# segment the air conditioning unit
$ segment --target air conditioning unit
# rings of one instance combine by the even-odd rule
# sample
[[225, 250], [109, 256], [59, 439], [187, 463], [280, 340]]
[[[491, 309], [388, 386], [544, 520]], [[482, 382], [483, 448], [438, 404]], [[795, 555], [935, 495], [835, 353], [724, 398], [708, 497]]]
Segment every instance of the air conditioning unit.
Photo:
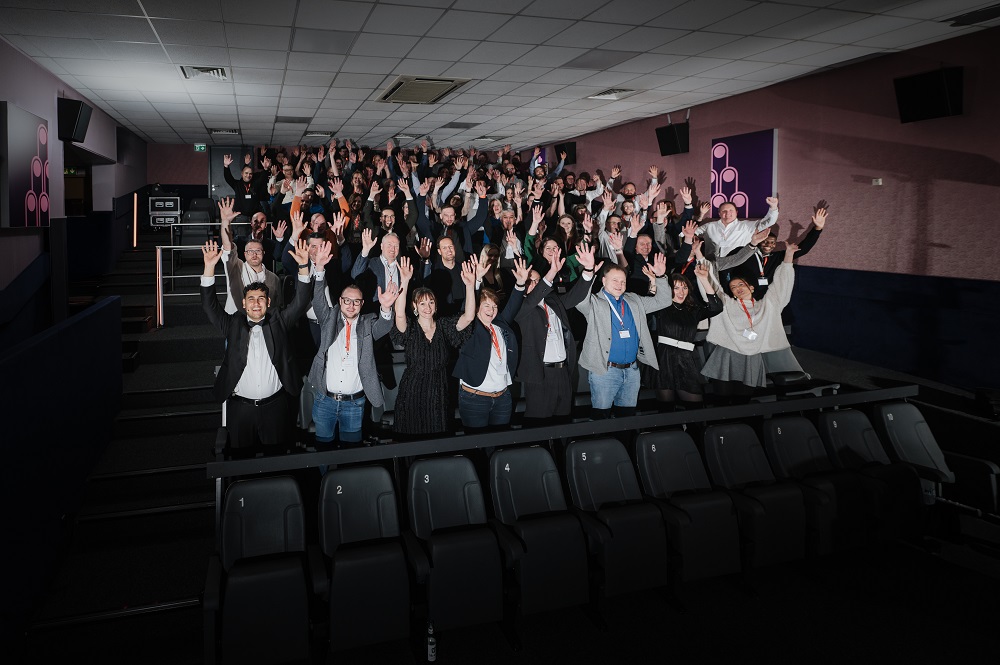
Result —
[[388, 103], [407, 104], [434, 104], [470, 81], [466, 79], [436, 78], [405, 76], [398, 76], [393, 82], [379, 97], [379, 101]]

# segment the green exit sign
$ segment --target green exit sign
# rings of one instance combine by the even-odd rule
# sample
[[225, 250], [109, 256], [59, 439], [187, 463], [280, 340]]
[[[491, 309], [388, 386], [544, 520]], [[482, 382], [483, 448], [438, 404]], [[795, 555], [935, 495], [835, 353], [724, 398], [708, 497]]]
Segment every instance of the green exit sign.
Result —
[[207, 144], [201, 143], [198, 143], [194, 144], [194, 151], [196, 152], [203, 153], [207, 151]]

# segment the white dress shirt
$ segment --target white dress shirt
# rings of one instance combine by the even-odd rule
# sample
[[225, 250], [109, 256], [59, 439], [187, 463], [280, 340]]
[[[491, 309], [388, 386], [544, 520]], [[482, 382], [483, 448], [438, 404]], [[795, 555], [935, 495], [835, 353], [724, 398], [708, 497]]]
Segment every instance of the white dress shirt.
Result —
[[714, 245], [717, 257], [725, 256], [731, 251], [749, 244], [754, 233], [774, 225], [777, 221], [778, 213], [777, 208], [771, 208], [767, 215], [759, 220], [735, 220], [728, 225], [724, 225], [719, 219], [702, 225], [697, 230], [695, 234], [702, 235]]
[[548, 325], [547, 330], [545, 347], [543, 357], [543, 362], [548, 363], [564, 362], [567, 358], [562, 326], [561, 321], [554, 310], [546, 306], [543, 299], [539, 306], [546, 312]]
[[358, 334], [357, 329], [360, 322], [360, 316], [350, 322], [350, 342], [348, 346], [347, 327], [347, 319], [340, 315], [344, 325], [337, 337], [329, 348], [327, 355], [326, 378], [326, 388], [330, 393], [347, 394], [355, 394], [363, 390], [359, 370], [359, 359]]

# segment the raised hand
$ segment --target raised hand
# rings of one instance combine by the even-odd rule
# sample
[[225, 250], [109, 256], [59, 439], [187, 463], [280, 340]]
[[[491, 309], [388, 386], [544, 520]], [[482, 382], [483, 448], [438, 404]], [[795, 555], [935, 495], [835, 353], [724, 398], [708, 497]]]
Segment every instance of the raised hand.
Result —
[[652, 183], [648, 189], [647, 193], [649, 202], [654, 201], [662, 189], [660, 183]]
[[395, 146], [393, 141], [394, 140], [390, 139], [386, 142], [386, 152], [387, 156], [392, 154], [393, 150]]
[[522, 252], [521, 243], [512, 228], [506, 232], [505, 237], [506, 245], [512, 248], [516, 255], [520, 255]]
[[617, 164], [611, 167], [611, 179], [618, 179], [622, 172], [621, 165]]
[[301, 210], [300, 210], [290, 215], [293, 235], [297, 238], [305, 231], [304, 215]]
[[529, 268], [526, 261], [522, 258], [515, 259], [513, 272], [518, 286], [524, 286], [527, 282], [529, 275]]
[[638, 211], [644, 210], [648, 207], [649, 203], [649, 198], [645, 192], [637, 197], [636, 202], [636, 207]]
[[566, 260], [565, 258], [561, 258], [561, 251], [557, 247], [555, 256], [549, 261], [549, 269], [545, 277], [551, 284], [565, 264]]
[[205, 243], [206, 244], [202, 247], [205, 270], [204, 274], [208, 276], [214, 275], [214, 269], [221, 257], [222, 251], [218, 244], [213, 240]]
[[661, 252], [657, 252], [653, 260], [653, 271], [656, 277], [663, 277], [666, 273], [666, 256]]
[[475, 188], [478, 198], [485, 198], [487, 194], [487, 184], [483, 181], [476, 181]]
[[373, 180], [371, 185], [370, 190], [369, 200], [373, 200], [378, 197], [382, 190], [377, 181], [378, 180]]
[[614, 250], [617, 252], [623, 251], [624, 241], [625, 239], [623, 234], [620, 232], [615, 232], [610, 234], [609, 235], [609, 242]]
[[602, 195], [603, 209], [607, 211], [611, 211], [614, 210], [615, 206], [614, 194], [610, 189], [606, 189]]
[[[390, 204], [396, 199], [397, 195], [397, 191], [395, 187], [391, 186], [388, 188], [387, 199], [388, 204]], [[393, 182], [389, 180], [390, 184]]]
[[285, 220], [281, 220], [274, 228], [274, 237], [277, 239], [283, 239], [288, 227]]
[[815, 212], [811, 218], [814, 224], [816, 229], [823, 229], [825, 225], [828, 212], [826, 207], [819, 207]]
[[537, 227], [544, 219], [544, 213], [541, 204], [537, 204], [532, 207], [532, 221], [533, 227]]
[[486, 274], [491, 270], [491, 261], [488, 259], [481, 262], [474, 254], [471, 258], [476, 271], [477, 280], [482, 280]]
[[231, 196], [220, 200], [218, 204], [220, 215], [220, 219], [223, 224], [228, 224], [239, 215], [234, 210], [234, 200]]
[[779, 201], [777, 195], [772, 197], [767, 197], [766, 202], [770, 208], [774, 209], [778, 208]]
[[692, 220], [687, 221], [682, 229], [682, 233], [685, 239], [685, 242], [689, 243], [693, 242], [698, 225]]
[[224, 168], [228, 168], [233, 162], [233, 158], [231, 154], [227, 154], [223, 156], [223, 164]]
[[430, 239], [425, 237], [420, 240], [415, 249], [416, 252], [424, 261], [430, 258], [432, 247], [432, 243]]
[[462, 281], [467, 287], [474, 286], [477, 278], [476, 275], [476, 270], [471, 259], [470, 260], [462, 263], [461, 268], [461, 277]]
[[560, 151], [559, 153], [560, 161], [565, 161], [568, 155], [569, 154], [565, 151]]
[[643, 265], [642, 270], [643, 274], [649, 279], [651, 287], [655, 287], [655, 283], [656, 275], [654, 269], [649, 263]]
[[431, 152], [432, 153], [428, 153], [428, 164], [431, 168], [432, 167], [436, 165], [438, 161], [436, 154]]
[[764, 240], [767, 238], [770, 233], [771, 229], [770, 228], [767, 228], [754, 232], [751, 239], [751, 244], [756, 247]]
[[666, 201], [660, 201], [655, 204], [654, 220], [658, 223], [664, 223], [666, 218], [668, 215], [668, 207]]
[[413, 277], [414, 270], [409, 258], [405, 256], [401, 256], [397, 261], [400, 275], [401, 282], [405, 284]]
[[343, 236], [343, 231], [347, 224], [347, 216], [342, 212], [338, 212], [333, 215], [331, 229], [334, 235], [339, 238]]
[[697, 260], [702, 261], [706, 260], [702, 252], [702, 248], [705, 242], [700, 238], [696, 237], [692, 243], [691, 253], [695, 256]]
[[307, 161], [302, 164], [302, 170], [305, 176], [311, 176], [312, 166], [310, 162]]
[[707, 281], [709, 276], [709, 269], [707, 263], [700, 263], [696, 265], [694, 270], [695, 274], [699, 280]]
[[410, 186], [406, 178], [400, 178], [396, 181], [397, 183], [398, 190], [402, 192], [407, 199], [412, 198], [412, 194], [410, 188]]
[[786, 257], [792, 256], [799, 251], [799, 245], [795, 243], [787, 242], [786, 241], [785, 246]]
[[706, 201], [699, 204], [699, 221], [703, 220], [711, 211], [711, 202]]
[[581, 225], [585, 233], [589, 235], [593, 232], [593, 221], [591, 216], [589, 212], [585, 212], [582, 220]]
[[268, 157], [264, 157], [261, 162], [262, 167], [264, 171], [269, 171], [271, 165], [271, 161]]
[[639, 232], [642, 228], [643, 224], [641, 217], [637, 214], [633, 214], [629, 220], [630, 224], [630, 237], [637, 236]]
[[696, 189], [696, 182], [695, 178], [689, 176], [684, 180], [685, 186], [689, 188], [690, 190], [695, 191]]
[[252, 163], [252, 158], [253, 160], [252, 154], [249, 152], [245, 154], [244, 159], [244, 166], [250, 166]]
[[324, 271], [326, 266], [330, 261], [332, 257], [332, 243], [328, 241], [322, 242], [318, 248], [314, 261], [315, 266], [318, 271]]
[[377, 298], [383, 310], [391, 310], [392, 306], [396, 299], [399, 293], [397, 285], [390, 282], [384, 292], [379, 286], [377, 289]]
[[595, 267], [595, 254], [596, 246], [590, 245], [586, 243], [580, 243], [577, 247], [576, 257], [580, 265], [585, 271], [592, 272], [600, 268], [602, 262]]
[[306, 265], [309, 261], [309, 249], [308, 240], [304, 239], [299, 239], [292, 251], [292, 253], [297, 265]]
[[377, 239], [371, 229], [366, 228], [362, 232], [362, 253], [364, 256], [368, 256], [377, 243]]
[[419, 187], [418, 192], [421, 197], [426, 197], [431, 188], [432, 182], [435, 178], [429, 178], [421, 183]]
[[655, 165], [651, 165], [648, 170], [648, 173], [651, 179], [657, 180], [659, 175], [659, 168]]
[[321, 185], [317, 184], [315, 187], [315, 192], [317, 197], [321, 199], [325, 197], [326, 191]]
[[692, 191], [690, 187], [684, 186], [679, 191], [683, 202], [685, 206], [692, 205]]
[[301, 176], [294, 181], [294, 186], [293, 190], [294, 196], [300, 196], [305, 189], [307, 185], [306, 178], [305, 176]]

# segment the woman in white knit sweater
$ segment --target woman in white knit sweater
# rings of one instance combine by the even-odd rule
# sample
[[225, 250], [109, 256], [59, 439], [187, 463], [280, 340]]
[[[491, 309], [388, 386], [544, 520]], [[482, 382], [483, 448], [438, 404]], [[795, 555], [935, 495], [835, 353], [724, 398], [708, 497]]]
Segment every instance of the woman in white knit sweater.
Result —
[[788, 242], [783, 263], [776, 270], [765, 299], [758, 300], [753, 297], [754, 286], [743, 277], [735, 277], [728, 283], [732, 298], [724, 298], [724, 311], [712, 319], [706, 340], [715, 346], [701, 373], [713, 380], [714, 393], [723, 395], [748, 392], [746, 387], [765, 387], [768, 372], [802, 371], [790, 350], [790, 346], [784, 331], [781, 314], [790, 299], [794, 282], [793, 257], [799, 246]]

